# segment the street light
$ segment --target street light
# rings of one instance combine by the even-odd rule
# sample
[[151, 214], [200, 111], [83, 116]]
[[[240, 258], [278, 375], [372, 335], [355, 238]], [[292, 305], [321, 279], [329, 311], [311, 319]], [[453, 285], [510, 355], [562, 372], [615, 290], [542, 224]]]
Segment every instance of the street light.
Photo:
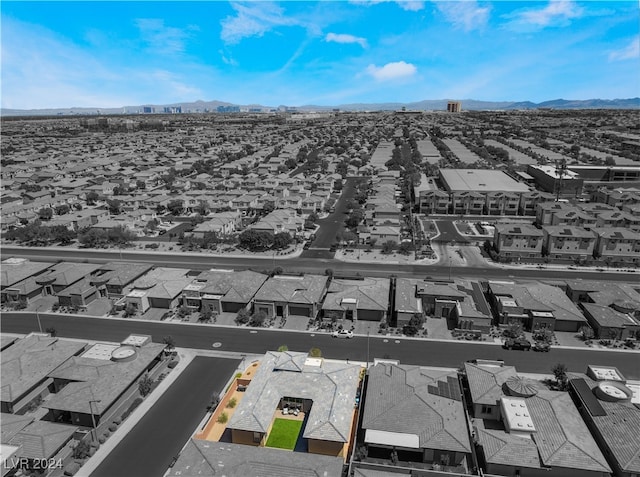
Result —
[[369, 366], [370, 356], [370, 325], [368, 325], [367, 334], [367, 363], [366, 367], [368, 371]]
[[96, 440], [97, 442], [97, 428], [95, 418], [95, 416], [92, 409], [92, 403], [98, 403], [102, 401], [99, 399], [95, 399], [93, 400], [89, 400], [90, 413], [92, 421], [93, 427], [92, 434], [94, 443]]

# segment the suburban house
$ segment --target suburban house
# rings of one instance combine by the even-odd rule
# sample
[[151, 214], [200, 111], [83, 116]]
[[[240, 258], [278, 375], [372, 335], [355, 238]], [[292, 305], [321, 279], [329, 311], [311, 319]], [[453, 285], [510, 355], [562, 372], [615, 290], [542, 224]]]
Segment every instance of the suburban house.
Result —
[[[258, 446], [263, 446], [267, 440], [275, 418], [281, 413], [283, 408], [297, 406], [305, 416], [305, 422], [301, 434], [307, 443], [308, 453], [342, 457], [345, 460], [350, 458], [347, 451], [353, 434], [355, 422], [353, 418], [356, 394], [360, 381], [361, 366], [347, 363], [308, 357], [308, 353], [288, 352], [267, 352], [260, 364], [227, 426], [231, 430], [231, 443]], [[288, 459], [283, 456], [283, 463]]]
[[592, 365], [588, 367], [586, 375], [573, 375], [573, 379], [569, 379], [569, 392], [573, 397], [581, 415], [599, 446], [604, 452], [612, 469], [612, 474], [617, 477], [631, 477], [640, 475], [640, 435], [637, 431], [640, 427], [640, 409], [631, 402], [632, 390], [628, 387], [625, 377], [615, 368]]
[[367, 277], [359, 279], [353, 279], [333, 278], [330, 284], [322, 306], [322, 316], [325, 321], [337, 322], [339, 324], [346, 325], [345, 321], [354, 322], [360, 320], [379, 322], [386, 320], [389, 306], [390, 282], [389, 278], [375, 278]]
[[484, 297], [482, 287], [478, 282], [459, 279], [451, 282], [443, 281], [427, 281], [419, 284], [416, 292], [422, 300], [422, 305], [425, 313], [435, 318], [446, 318], [448, 329], [459, 329], [484, 333], [488, 332], [491, 326], [492, 317], [490, 309]]
[[204, 238], [205, 234], [210, 233], [215, 233], [219, 236], [224, 235], [229, 235], [233, 233], [241, 226], [242, 216], [239, 211], [230, 211], [228, 212], [220, 212], [208, 215], [205, 221], [195, 226], [195, 227], [190, 234], [198, 238]]
[[[37, 420], [32, 422], [16, 433], [11, 438], [6, 444], [12, 446], [20, 448], [19, 457], [26, 459], [32, 462], [57, 462], [56, 457], [60, 451], [64, 451], [58, 455], [63, 456], [65, 447], [74, 436], [78, 428], [75, 426], [41, 420]], [[3, 472], [6, 470], [3, 465]], [[3, 461], [5, 456], [3, 452]]]
[[596, 338], [605, 339], [616, 339], [620, 340], [633, 339], [640, 333], [640, 307], [633, 310], [614, 304], [608, 306], [595, 303], [581, 303], [580, 307], [584, 310], [584, 314], [589, 324], [593, 330]]
[[586, 325], [586, 319], [578, 308], [561, 289], [555, 286], [541, 283], [532, 283], [524, 285], [499, 282], [489, 282], [488, 294], [496, 322], [501, 325], [506, 325], [515, 321], [522, 323], [524, 329], [531, 331], [542, 328], [551, 330], [577, 332], [581, 326]]
[[112, 298], [122, 298], [125, 288], [152, 269], [152, 265], [140, 263], [126, 262], [110, 262], [103, 265], [100, 270], [102, 273], [92, 278], [91, 282], [97, 289], [100, 296]]
[[174, 477], [192, 475], [213, 476], [223, 468], [225, 477], [246, 477], [257, 469], [269, 469], [269, 475], [275, 477], [284, 477], [290, 475], [311, 476], [337, 476], [341, 475], [344, 463], [343, 458], [299, 452], [286, 452], [286, 460], [283, 459], [283, 450], [274, 448], [249, 446], [224, 442], [215, 442], [198, 439], [191, 439], [181, 451], [177, 460], [168, 473], [168, 477]]
[[132, 305], [138, 312], [143, 313], [147, 311], [150, 307], [156, 308], [171, 309], [178, 305], [183, 290], [193, 279], [187, 275], [191, 272], [187, 269], [167, 268], [158, 267], [152, 270], [135, 281], [130, 288], [121, 301], [127, 306]]
[[86, 343], [33, 334], [20, 339], [0, 353], [1, 363], [1, 371], [3, 383], [1, 389], [1, 404], [3, 413], [12, 413], [19, 412], [35, 400], [48, 394], [48, 388], [51, 384], [48, 374], [71, 357], [79, 354], [84, 350]]
[[267, 275], [262, 274], [248, 270], [238, 271], [220, 269], [206, 271], [197, 276], [194, 280], [183, 289], [182, 301], [185, 306], [196, 311], [204, 311], [208, 310], [218, 314], [225, 312], [237, 312], [243, 309], [250, 309], [255, 295], [267, 279]]
[[381, 362], [370, 368], [361, 425], [368, 457], [388, 456], [395, 451], [401, 466], [428, 470], [432, 469], [453, 472], [457, 475], [471, 473], [473, 465], [470, 439], [462, 393], [456, 372]]
[[94, 344], [80, 355], [70, 358], [48, 374], [48, 378], [52, 381], [52, 393], [42, 406], [51, 412], [51, 420], [87, 427], [93, 427], [93, 423], [98, 424], [100, 420], [124, 394], [146, 372], [154, 368], [160, 360], [166, 345], [151, 342], [149, 337], [131, 336], [120, 345], [101, 343]]
[[582, 476], [604, 477], [612, 471], [568, 393], [550, 390], [542, 383], [519, 376], [513, 367], [504, 365], [500, 362], [478, 362], [465, 364], [465, 383], [468, 387], [474, 413], [472, 424], [480, 460], [483, 464], [485, 473], [507, 476], [529, 476], [543, 475], [569, 477]]
[[425, 316], [421, 298], [418, 293], [419, 287], [424, 283], [422, 280], [405, 278], [396, 278], [395, 289], [395, 320], [398, 327], [402, 327], [408, 324], [412, 317], [417, 314], [421, 316]]
[[494, 233], [494, 248], [502, 257], [533, 258], [541, 256], [544, 233], [532, 225], [515, 223], [496, 223]]
[[269, 318], [281, 317], [286, 318], [292, 315], [306, 317], [315, 319], [321, 307], [322, 302], [327, 290], [328, 277], [319, 275], [308, 275], [298, 276], [276, 275], [267, 280], [256, 294], [254, 300], [254, 312], [265, 312]]
[[46, 272], [41, 274], [36, 277], [36, 283], [42, 287], [43, 295], [55, 295], [66, 288], [85, 278], [91, 278], [97, 274], [102, 265], [97, 264], [64, 262], [60, 262], [51, 266]]
[[[26, 259], [15, 258], [11, 258], [2, 261], [0, 271], [1, 303], [22, 301], [28, 303], [29, 299], [39, 295], [41, 291], [41, 287], [35, 284], [35, 277], [45, 272], [53, 264], [42, 262], [33, 262]], [[26, 288], [22, 286], [29, 279], [34, 286]]]
[[259, 231], [267, 231], [274, 234], [284, 232], [288, 232], [292, 237], [302, 230], [304, 226], [305, 219], [297, 215], [296, 211], [292, 209], [276, 209], [247, 228]]

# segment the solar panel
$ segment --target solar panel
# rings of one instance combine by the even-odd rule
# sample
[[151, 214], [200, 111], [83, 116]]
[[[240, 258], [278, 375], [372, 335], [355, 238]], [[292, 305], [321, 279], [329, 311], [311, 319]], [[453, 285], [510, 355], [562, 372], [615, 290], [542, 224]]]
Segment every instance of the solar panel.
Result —
[[607, 414], [587, 383], [582, 377], [568, 381], [584, 408], [594, 417], [607, 415]]
[[447, 376], [447, 381], [437, 381], [437, 386], [431, 385], [427, 387], [428, 392], [431, 394], [450, 399], [458, 401], [461, 401], [461, 393], [458, 380], [454, 377], [450, 376]]

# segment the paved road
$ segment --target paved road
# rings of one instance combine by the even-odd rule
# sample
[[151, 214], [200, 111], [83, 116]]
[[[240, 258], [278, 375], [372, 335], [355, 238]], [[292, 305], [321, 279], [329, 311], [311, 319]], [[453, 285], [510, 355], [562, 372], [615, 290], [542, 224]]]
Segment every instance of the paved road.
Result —
[[[204, 270], [212, 268], [229, 268], [238, 270], [251, 269], [258, 271], [273, 270], [274, 259], [286, 272], [323, 274], [327, 268], [333, 269], [335, 273], [350, 274], [359, 273], [364, 276], [387, 277], [392, 274], [402, 277], [448, 277], [450, 269], [448, 265], [410, 265], [387, 263], [351, 263], [333, 259], [267, 257], [263, 258], [251, 257], [244, 258], [211, 256], [203, 253], [193, 254], [182, 253], [130, 252], [122, 250], [122, 260], [137, 262], [151, 263], [156, 266], [187, 268], [195, 270]], [[560, 269], [515, 269], [492, 267], [477, 268], [452, 266], [451, 277], [498, 279], [575, 279], [634, 282], [639, 279], [635, 273], [595, 272]], [[82, 261], [102, 263], [121, 259], [118, 249], [108, 251], [49, 248], [44, 249], [3, 246], [0, 253], [3, 260], [10, 257], [24, 257], [36, 260], [55, 262], [61, 260]]]
[[169, 466], [174, 456], [178, 454], [206, 413], [206, 407], [211, 401], [212, 395], [222, 393], [228, 380], [239, 364], [239, 360], [198, 356], [192, 361], [177, 379], [143, 417], [95, 470], [90, 476], [95, 477], [117, 477], [162, 476]]
[[464, 244], [468, 243], [468, 239], [459, 233], [451, 220], [439, 220], [435, 221], [439, 231], [440, 231], [440, 235], [432, 240], [434, 242], [455, 242], [459, 244]]
[[[477, 358], [490, 359], [504, 359], [508, 364], [516, 366], [519, 371], [527, 373], [549, 373], [553, 365], [560, 362], [566, 364], [570, 371], [585, 372], [587, 364], [617, 366], [629, 379], [640, 379], [640, 354], [631, 352], [554, 348], [549, 353], [541, 353], [503, 350], [499, 345], [452, 341], [434, 341], [384, 337], [377, 335], [357, 336], [352, 339], [336, 339], [325, 333], [305, 333], [280, 330], [252, 330], [248, 328], [231, 328], [200, 325], [93, 318], [53, 314], [40, 314], [43, 328], [54, 327], [60, 337], [112, 341], [120, 341], [130, 334], [147, 334], [153, 336], [153, 341], [160, 342], [164, 336], [171, 335], [176, 342], [176, 346], [199, 349], [212, 349], [213, 343], [220, 343], [218, 350], [236, 352], [261, 354], [285, 344], [293, 351], [308, 351], [313, 347], [320, 348], [324, 357], [365, 361], [380, 358], [396, 359], [405, 364], [457, 367], [464, 361]], [[27, 333], [38, 329], [35, 315], [30, 313], [4, 313], [0, 325], [0, 331], [4, 333]], [[376, 324], [372, 323], [372, 331], [378, 330]]]
[[316, 237], [312, 244], [310, 249], [303, 252], [301, 258], [317, 258], [332, 259], [336, 253], [328, 250], [336, 240], [336, 236], [344, 229], [344, 220], [346, 219], [347, 203], [353, 196], [355, 192], [355, 185], [363, 179], [353, 177], [346, 179], [341, 196], [336, 203], [334, 212], [324, 219], [317, 220], [320, 227], [316, 233]]

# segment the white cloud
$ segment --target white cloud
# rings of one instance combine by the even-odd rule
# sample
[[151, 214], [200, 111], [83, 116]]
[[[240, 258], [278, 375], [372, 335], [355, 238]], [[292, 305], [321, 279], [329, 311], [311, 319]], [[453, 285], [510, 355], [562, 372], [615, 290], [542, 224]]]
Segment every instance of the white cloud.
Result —
[[357, 37], [353, 35], [348, 34], [344, 34], [328, 33], [325, 38], [325, 42], [334, 42], [344, 44], [350, 44], [355, 43], [359, 44], [363, 48], [367, 48], [368, 44], [366, 39], [361, 37]]
[[218, 50], [218, 52], [221, 56], [222, 61], [226, 64], [232, 66], [238, 66], [238, 62], [231, 57], [231, 55], [227, 56], [223, 50]]
[[417, 72], [417, 68], [412, 64], [402, 61], [394, 62], [388, 63], [383, 66], [379, 67], [373, 64], [371, 64], [367, 67], [366, 72], [377, 80], [381, 81], [385, 81], [411, 77]]
[[301, 25], [301, 22], [295, 18], [285, 16], [282, 8], [274, 3], [268, 2], [257, 2], [248, 4], [232, 3], [231, 6], [236, 12], [236, 16], [228, 16], [220, 22], [222, 23], [221, 39], [228, 44], [236, 44], [245, 38], [255, 36], [260, 37], [272, 29], [281, 26], [290, 26]]
[[387, 3], [392, 1], [398, 5], [401, 9], [408, 11], [418, 11], [423, 10], [425, 6], [425, 2], [420, 0], [350, 0], [350, 3], [359, 5], [363, 5], [367, 6], [376, 5], [382, 3]]
[[527, 24], [536, 27], [542, 28], [558, 24], [563, 24], [572, 19], [581, 18], [584, 14], [584, 9], [571, 0], [551, 0], [543, 9], [528, 9], [520, 12], [514, 15], [516, 23]]
[[164, 53], [182, 53], [185, 49], [185, 41], [189, 36], [188, 30], [198, 29], [192, 26], [185, 30], [178, 28], [165, 26], [163, 19], [143, 18], [134, 21], [139, 30], [143, 39], [153, 50]]
[[470, 1], [460, 1], [456, 2], [444, 1], [437, 1], [436, 5], [439, 11], [443, 14], [447, 21], [451, 23], [456, 27], [464, 29], [466, 31], [470, 31], [475, 29], [484, 27], [489, 19], [490, 7], [482, 7], [474, 0]]
[[609, 61], [620, 61], [632, 59], [636, 59], [640, 58], [640, 35], [634, 38], [627, 46], [617, 50], [611, 51], [609, 54]]

